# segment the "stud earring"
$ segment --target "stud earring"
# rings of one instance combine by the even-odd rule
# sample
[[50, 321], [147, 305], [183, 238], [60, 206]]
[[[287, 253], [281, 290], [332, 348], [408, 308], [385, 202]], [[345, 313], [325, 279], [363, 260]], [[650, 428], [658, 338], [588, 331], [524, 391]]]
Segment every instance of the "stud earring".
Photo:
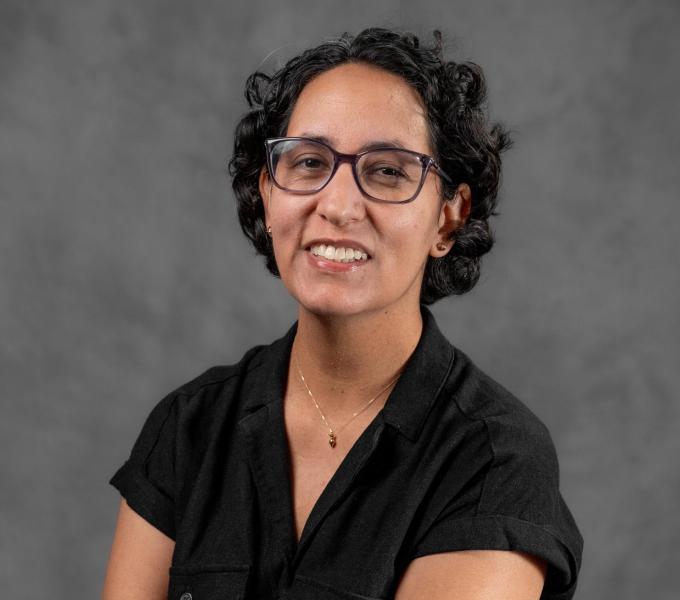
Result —
[[271, 226], [267, 226], [266, 230], [268, 235], [271, 237], [272, 235], [272, 231]]

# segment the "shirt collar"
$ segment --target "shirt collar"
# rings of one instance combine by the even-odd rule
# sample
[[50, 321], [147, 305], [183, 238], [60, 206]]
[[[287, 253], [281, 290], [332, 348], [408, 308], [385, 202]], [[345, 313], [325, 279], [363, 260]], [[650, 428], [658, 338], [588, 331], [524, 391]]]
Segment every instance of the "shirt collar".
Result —
[[[440, 331], [432, 314], [425, 306], [421, 305], [423, 327], [420, 339], [403, 372], [383, 408], [383, 415], [385, 421], [411, 440], [417, 439], [432, 406], [447, 379], [453, 365], [455, 350]], [[282, 398], [285, 379], [287, 375], [291, 349], [297, 328], [297, 320], [284, 336], [262, 349], [256, 356], [252, 365], [248, 370], [249, 384], [244, 387], [248, 390], [244, 406], [245, 412], [252, 412], [265, 405]]]

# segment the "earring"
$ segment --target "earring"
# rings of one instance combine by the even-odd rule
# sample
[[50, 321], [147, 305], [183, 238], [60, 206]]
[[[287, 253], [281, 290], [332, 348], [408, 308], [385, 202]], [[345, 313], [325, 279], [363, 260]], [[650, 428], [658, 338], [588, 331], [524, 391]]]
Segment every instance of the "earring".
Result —
[[267, 226], [266, 230], [267, 234], [271, 237], [272, 235], [272, 231], [271, 226]]

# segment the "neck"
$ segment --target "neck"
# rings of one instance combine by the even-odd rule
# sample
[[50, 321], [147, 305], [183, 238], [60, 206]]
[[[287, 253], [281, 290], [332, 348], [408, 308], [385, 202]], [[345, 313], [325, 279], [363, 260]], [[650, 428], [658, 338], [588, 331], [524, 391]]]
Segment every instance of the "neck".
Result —
[[[294, 378], [297, 386], [302, 386], [296, 366], [296, 360], [312, 393], [324, 410], [341, 414], [355, 410], [381, 390], [398, 376], [419, 341], [423, 325], [419, 305], [412, 310], [398, 312], [393, 310], [358, 316], [317, 315], [300, 307], [298, 315], [298, 326], [292, 350], [289, 379]], [[388, 394], [382, 394], [376, 401], [384, 401]]]

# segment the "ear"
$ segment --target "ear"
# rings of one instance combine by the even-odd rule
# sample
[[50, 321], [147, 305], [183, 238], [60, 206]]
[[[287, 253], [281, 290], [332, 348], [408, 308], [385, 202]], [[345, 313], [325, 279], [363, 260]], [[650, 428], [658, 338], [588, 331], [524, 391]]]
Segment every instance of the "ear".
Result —
[[430, 251], [430, 255], [436, 258], [442, 257], [447, 254], [455, 243], [455, 239], [454, 235], [455, 231], [464, 225], [468, 218], [471, 210], [471, 191], [468, 184], [463, 183], [458, 186], [453, 198], [445, 200], [442, 204], [438, 224], [439, 228], [437, 237]]
[[266, 166], [263, 166], [260, 171], [258, 182], [258, 186], [261, 199], [262, 199], [265, 216], [265, 228], [269, 223], [269, 206], [271, 199], [272, 188], [273, 186]]

